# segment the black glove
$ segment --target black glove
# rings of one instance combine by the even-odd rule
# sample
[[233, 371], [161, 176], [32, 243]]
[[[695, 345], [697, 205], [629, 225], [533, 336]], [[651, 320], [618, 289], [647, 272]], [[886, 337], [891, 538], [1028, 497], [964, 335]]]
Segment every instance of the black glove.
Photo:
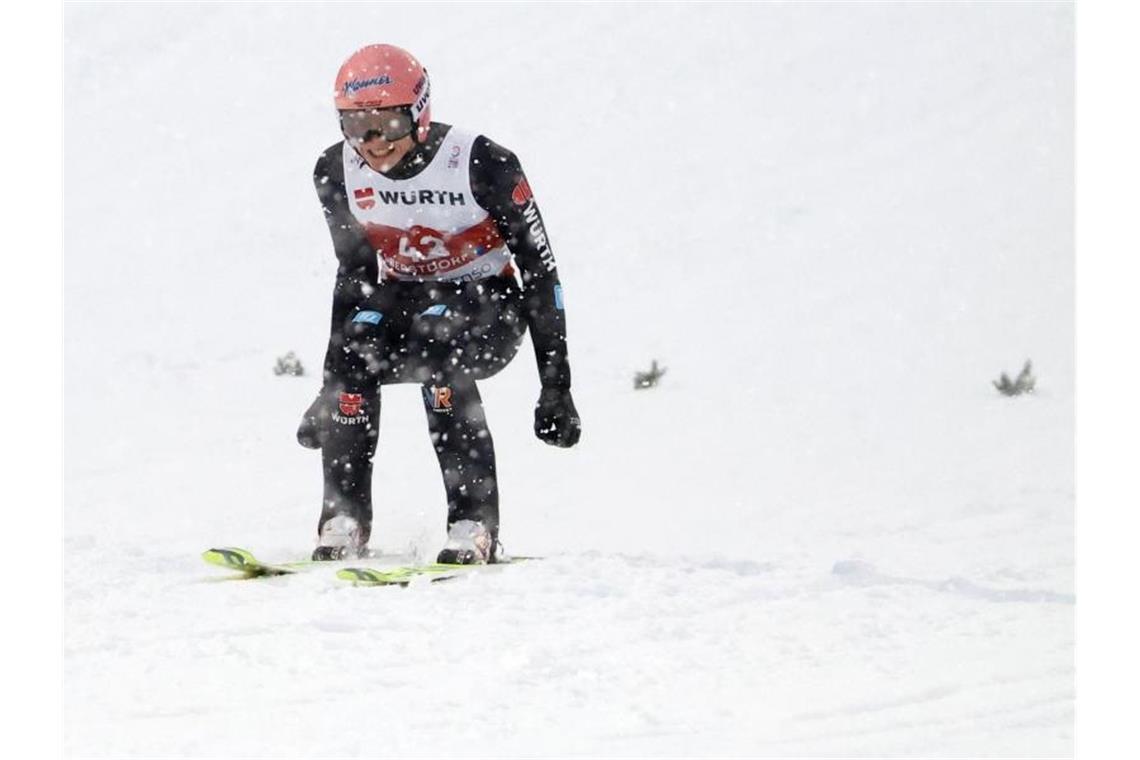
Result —
[[325, 393], [323, 390], [304, 413], [297, 431], [297, 440], [302, 446], [312, 449], [320, 449], [327, 438], [328, 407]]
[[580, 420], [569, 389], [543, 388], [535, 408], [535, 433], [538, 438], [549, 444], [566, 448], [574, 446], [579, 441], [581, 433]]

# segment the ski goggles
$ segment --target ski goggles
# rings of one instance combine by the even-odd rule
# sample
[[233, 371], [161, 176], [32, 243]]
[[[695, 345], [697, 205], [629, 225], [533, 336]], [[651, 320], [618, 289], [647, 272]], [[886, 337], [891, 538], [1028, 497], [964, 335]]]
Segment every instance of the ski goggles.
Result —
[[386, 109], [350, 110], [340, 111], [341, 129], [346, 138], [353, 142], [363, 143], [379, 137], [389, 142], [394, 142], [410, 135], [416, 126], [409, 108]]

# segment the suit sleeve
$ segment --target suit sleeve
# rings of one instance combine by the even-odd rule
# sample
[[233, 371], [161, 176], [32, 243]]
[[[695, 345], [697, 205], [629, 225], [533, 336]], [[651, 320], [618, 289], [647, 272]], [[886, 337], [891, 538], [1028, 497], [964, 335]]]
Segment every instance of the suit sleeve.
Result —
[[338, 263], [338, 268], [333, 294], [329, 341], [324, 362], [324, 381], [328, 384], [334, 353], [343, 347], [343, 326], [351, 310], [365, 298], [377, 281], [378, 269], [375, 253], [359, 223], [354, 219], [348, 206], [342, 157], [342, 143], [338, 143], [321, 154], [314, 169], [313, 180], [324, 217], [329, 229]]
[[545, 387], [569, 389], [571, 380], [566, 337], [566, 321], [561, 288], [554, 257], [541, 215], [520, 163], [514, 153], [480, 135], [474, 143], [471, 156], [472, 190], [476, 201], [492, 215], [500, 234], [508, 245], [520, 270], [522, 280], [524, 313], [532, 336], [541, 384]]

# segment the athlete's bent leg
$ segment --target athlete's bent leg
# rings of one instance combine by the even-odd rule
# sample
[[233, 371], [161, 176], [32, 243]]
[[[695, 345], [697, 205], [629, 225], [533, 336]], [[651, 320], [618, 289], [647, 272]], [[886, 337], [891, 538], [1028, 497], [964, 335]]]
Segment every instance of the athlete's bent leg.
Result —
[[319, 546], [313, 558], [332, 559], [362, 551], [370, 538], [372, 518], [372, 472], [379, 428], [380, 398], [378, 379], [374, 366], [377, 356], [383, 353], [386, 340], [382, 313], [361, 308], [355, 312], [344, 327], [345, 349], [336, 353], [332, 365], [332, 383], [319, 401], [325, 418], [321, 443], [324, 489], [321, 515], [318, 525]]
[[[337, 396], [328, 433], [321, 450], [324, 485], [321, 516], [317, 527], [321, 545], [349, 545], [355, 550], [363, 549], [369, 541], [373, 514], [372, 499], [372, 472], [379, 427], [380, 397], [378, 387], [368, 392], [339, 391]], [[329, 523], [339, 517], [339, 521]]]
[[432, 303], [416, 315], [410, 326], [412, 345], [409, 355], [421, 359], [408, 375], [422, 381], [424, 401], [433, 446], [437, 454], [448, 503], [448, 541], [436, 560], [440, 562], [493, 562], [498, 559], [499, 507], [495, 451], [475, 380], [495, 375], [514, 357], [526, 328], [519, 314], [517, 293], [509, 281], [495, 279], [483, 282], [438, 286], [427, 294]]
[[448, 503], [448, 528], [461, 521], [468, 520], [482, 523], [493, 539], [497, 539], [499, 524], [499, 502], [495, 468], [495, 455], [492, 437], [488, 428], [480, 396], [475, 381], [466, 376], [448, 378], [442, 374], [422, 387], [425, 410], [432, 442], [437, 455]]

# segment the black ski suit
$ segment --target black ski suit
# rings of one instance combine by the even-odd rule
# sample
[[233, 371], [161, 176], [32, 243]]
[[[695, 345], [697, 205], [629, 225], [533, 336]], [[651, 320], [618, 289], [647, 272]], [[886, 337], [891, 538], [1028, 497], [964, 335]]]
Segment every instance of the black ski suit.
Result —
[[[339, 263], [334, 291], [330, 337], [324, 365], [324, 388], [304, 417], [297, 436], [302, 445], [323, 450], [324, 500], [318, 528], [334, 515], [350, 514], [362, 525], [362, 542], [368, 541], [372, 517], [371, 476], [379, 429], [380, 384], [415, 383], [421, 385], [428, 426], [442, 473], [448, 504], [448, 525], [463, 519], [482, 521], [497, 540], [499, 510], [494, 449], [476, 382], [495, 374], [513, 359], [529, 326], [535, 350], [542, 390], [536, 413], [536, 435], [553, 445], [570, 446], [578, 441], [579, 425], [571, 397], [561, 288], [542, 219], [515, 154], [478, 135], [470, 148], [470, 195], [486, 211], [521, 272], [521, 287], [511, 264], [489, 276], [463, 281], [387, 278], [365, 227], [353, 216], [345, 181], [345, 155], [343, 142], [330, 147], [318, 159], [313, 178]], [[384, 176], [390, 180], [412, 179], [432, 163], [450, 126], [433, 122], [428, 138]]]

